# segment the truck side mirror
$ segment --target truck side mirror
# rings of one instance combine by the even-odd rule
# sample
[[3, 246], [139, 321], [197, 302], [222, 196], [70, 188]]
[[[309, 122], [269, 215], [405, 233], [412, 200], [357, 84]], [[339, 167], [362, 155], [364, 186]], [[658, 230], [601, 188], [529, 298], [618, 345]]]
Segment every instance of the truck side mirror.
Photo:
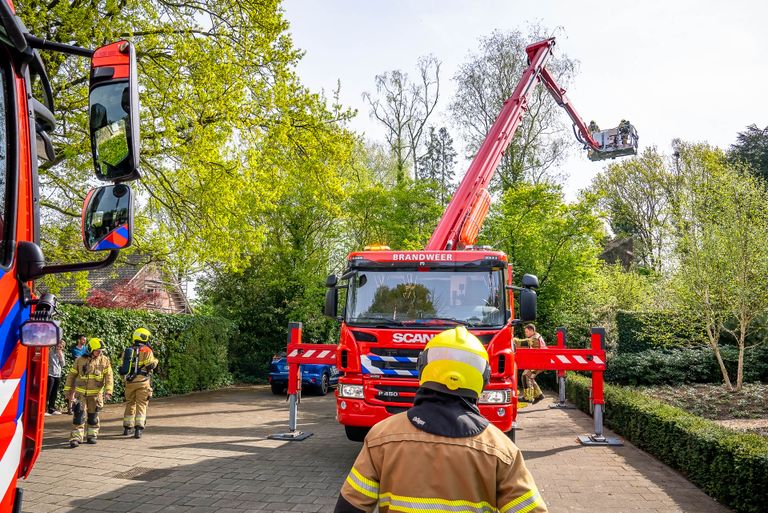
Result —
[[326, 291], [325, 302], [324, 315], [331, 318], [336, 319], [338, 315], [338, 289], [334, 287], [330, 288]]
[[92, 189], [85, 198], [82, 214], [82, 234], [85, 248], [90, 251], [116, 250], [128, 247], [132, 241], [133, 217], [133, 209], [132, 192], [129, 186], [125, 184], [116, 184]]
[[523, 322], [531, 322], [536, 320], [537, 312], [537, 296], [536, 292], [527, 288], [525, 288], [520, 291], [520, 320]]
[[525, 274], [522, 278], [522, 288], [537, 289], [539, 288], [539, 281], [536, 275], [529, 274]]
[[92, 58], [89, 100], [89, 129], [96, 176], [99, 180], [112, 181], [123, 181], [134, 180], [140, 177], [138, 170], [139, 156], [139, 105], [136, 66], [136, 53], [133, 45], [125, 40], [96, 49]]
[[332, 274], [327, 277], [325, 285], [329, 289], [326, 291], [324, 315], [331, 318], [336, 319], [338, 315], [338, 291], [337, 287], [338, 281], [338, 277], [334, 274]]

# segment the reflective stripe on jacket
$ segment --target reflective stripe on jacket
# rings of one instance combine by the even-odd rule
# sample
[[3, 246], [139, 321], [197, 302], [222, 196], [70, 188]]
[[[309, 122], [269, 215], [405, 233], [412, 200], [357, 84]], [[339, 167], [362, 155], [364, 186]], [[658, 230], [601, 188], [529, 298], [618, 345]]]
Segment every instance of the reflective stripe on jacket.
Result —
[[77, 394], [85, 396], [96, 396], [104, 392], [111, 395], [113, 391], [113, 376], [110, 359], [101, 353], [98, 357], [84, 356], [78, 358], [73, 366], [68, 373], [64, 390], [65, 393], [74, 388]]
[[382, 513], [389, 511], [412, 511], [479, 513], [544, 513], [547, 509], [523, 460], [521, 452], [500, 429], [490, 425], [478, 435], [460, 438], [450, 438], [421, 431], [412, 425], [404, 412], [382, 421], [372, 428], [341, 490], [341, 495], [351, 506], [365, 512], [372, 512], [377, 505]]

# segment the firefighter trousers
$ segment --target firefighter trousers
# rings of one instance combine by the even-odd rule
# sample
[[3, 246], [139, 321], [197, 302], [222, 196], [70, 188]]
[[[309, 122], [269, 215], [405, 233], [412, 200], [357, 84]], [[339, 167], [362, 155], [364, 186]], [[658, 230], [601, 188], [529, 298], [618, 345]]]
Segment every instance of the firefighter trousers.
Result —
[[73, 427], [70, 437], [70, 441], [74, 441], [82, 442], [84, 436], [89, 439], [96, 439], [98, 435], [100, 423], [99, 418], [99, 413], [103, 406], [103, 397], [101, 394], [97, 396], [76, 397], [73, 409]]
[[535, 379], [542, 371], [540, 370], [525, 369], [523, 373], [524, 390], [523, 399], [527, 402], [531, 402], [542, 394], [541, 390]]
[[149, 380], [135, 383], [131, 381], [125, 384], [125, 393], [126, 403], [123, 421], [123, 426], [129, 429], [136, 428], [143, 429], [145, 426], [148, 403], [152, 391]]

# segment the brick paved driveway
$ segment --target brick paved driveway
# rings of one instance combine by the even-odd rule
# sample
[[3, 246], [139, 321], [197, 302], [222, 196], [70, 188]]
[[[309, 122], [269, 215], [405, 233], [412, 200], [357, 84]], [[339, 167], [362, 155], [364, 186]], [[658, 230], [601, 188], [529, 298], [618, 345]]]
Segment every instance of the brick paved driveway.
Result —
[[[150, 407], [148, 428], [141, 440], [120, 437], [122, 409], [111, 405], [102, 414], [102, 431], [98, 445], [69, 449], [66, 442], [71, 418], [60, 416], [47, 417], [45, 446], [30, 479], [24, 483], [26, 512], [161, 512], [332, 511], [340, 487], [361, 445], [347, 441], [340, 426], [334, 420], [334, 397], [305, 397], [299, 415], [299, 429], [315, 433], [313, 437], [302, 442], [278, 442], [266, 439], [266, 435], [287, 430], [287, 405], [283, 399], [273, 396], [267, 387], [240, 387], [154, 401]], [[517, 440], [551, 512], [682, 512], [717, 513], [728, 512], [674, 471], [630, 445], [616, 448], [588, 448], [579, 446], [574, 437], [592, 430], [592, 420], [577, 410], [548, 410], [546, 401], [522, 410]]]

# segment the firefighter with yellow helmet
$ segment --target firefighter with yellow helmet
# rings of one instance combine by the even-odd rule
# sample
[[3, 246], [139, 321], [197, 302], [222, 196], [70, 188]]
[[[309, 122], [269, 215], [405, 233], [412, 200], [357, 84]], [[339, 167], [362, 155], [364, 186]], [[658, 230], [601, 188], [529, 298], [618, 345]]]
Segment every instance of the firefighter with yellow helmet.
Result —
[[416, 394], [413, 406], [407, 411], [385, 419], [371, 429], [357, 458], [342, 487], [335, 509], [337, 513], [373, 512], [377, 506], [382, 513], [389, 511], [448, 511], [479, 512], [498, 511], [502, 513], [525, 512], [546, 513], [547, 508], [523, 460], [521, 452], [509, 438], [480, 414], [477, 401], [490, 376], [489, 357], [482, 343], [463, 326], [439, 333], [428, 343], [418, 359], [420, 387]]
[[87, 344], [87, 353], [77, 359], [67, 375], [64, 391], [69, 403], [73, 403], [73, 427], [70, 437], [70, 447], [74, 448], [82, 443], [87, 421], [86, 443], [95, 444], [98, 436], [99, 428], [99, 412], [103, 408], [104, 400], [110, 400], [113, 390], [113, 376], [111, 363], [108, 357], [103, 354], [104, 344], [100, 338], [91, 338]]
[[159, 363], [150, 346], [151, 333], [145, 328], [138, 328], [132, 333], [132, 345], [124, 350], [122, 364], [119, 370], [120, 375], [125, 378], [125, 395], [126, 403], [123, 420], [123, 435], [127, 437], [133, 429], [135, 438], [141, 438], [142, 431], [145, 427], [148, 402], [152, 394], [150, 377], [152, 373]]

